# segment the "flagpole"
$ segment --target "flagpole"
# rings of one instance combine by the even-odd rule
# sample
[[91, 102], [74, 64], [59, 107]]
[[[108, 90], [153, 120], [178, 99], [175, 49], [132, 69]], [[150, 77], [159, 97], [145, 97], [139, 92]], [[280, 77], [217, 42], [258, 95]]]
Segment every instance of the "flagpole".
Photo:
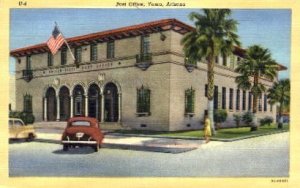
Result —
[[72, 52], [70, 47], [63, 34], [59, 28], [59, 27], [56, 21], [55, 20], [55, 25], [63, 37], [65, 44], [66, 42], [67, 48], [68, 48], [70, 53], [73, 60], [76, 61], [76, 60]]

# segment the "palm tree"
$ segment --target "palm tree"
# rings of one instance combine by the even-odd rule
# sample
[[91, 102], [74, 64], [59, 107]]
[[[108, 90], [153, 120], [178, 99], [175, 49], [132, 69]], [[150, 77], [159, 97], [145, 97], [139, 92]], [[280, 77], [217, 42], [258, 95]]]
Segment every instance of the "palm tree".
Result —
[[283, 107], [287, 107], [289, 106], [290, 98], [290, 80], [288, 79], [284, 79], [277, 82], [275, 82], [272, 88], [269, 89], [268, 92], [269, 103], [272, 105], [279, 103], [279, 112], [278, 117], [279, 119], [278, 124], [278, 128], [281, 129], [282, 127], [282, 115]]
[[252, 106], [253, 114], [253, 124], [251, 128], [251, 132], [257, 130], [257, 120], [256, 116], [257, 108], [257, 101], [258, 97], [262, 95], [262, 94], [266, 89], [264, 85], [259, 81], [263, 77], [271, 81], [273, 81], [277, 74], [278, 64], [271, 58], [271, 54], [268, 49], [266, 49], [258, 45], [254, 45], [249, 47], [246, 51], [245, 57], [239, 64], [235, 71], [241, 74], [234, 79], [238, 85], [238, 88], [245, 90], [251, 90], [253, 97], [253, 108]]
[[235, 45], [240, 45], [239, 38], [237, 34], [236, 35], [238, 22], [230, 18], [231, 10], [227, 9], [203, 9], [203, 13], [194, 12], [190, 13], [189, 17], [191, 21], [193, 21], [195, 25], [195, 29], [184, 36], [181, 42], [183, 45], [183, 49], [186, 57], [189, 63], [195, 64], [199, 61], [206, 60], [207, 64], [207, 78], [208, 88], [207, 92], [208, 104], [208, 114], [211, 124], [213, 134], [216, 134], [213, 121], [213, 109], [214, 87], [214, 66], [215, 58], [220, 54], [225, 57], [231, 54], [234, 49]]

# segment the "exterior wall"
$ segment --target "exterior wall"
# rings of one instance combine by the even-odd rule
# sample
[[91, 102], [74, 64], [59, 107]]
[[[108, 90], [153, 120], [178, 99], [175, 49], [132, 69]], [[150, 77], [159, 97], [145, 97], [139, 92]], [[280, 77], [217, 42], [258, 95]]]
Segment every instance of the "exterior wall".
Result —
[[[122, 94], [121, 117], [123, 125], [133, 128], [141, 128], [141, 124], [145, 124], [148, 126], [143, 129], [162, 130], [168, 130], [169, 120], [168, 116], [169, 114], [169, 96], [167, 91], [169, 90], [169, 64], [159, 64], [157, 65], [153, 65], [145, 72], [133, 66], [127, 68], [115, 69], [108, 69], [100, 71], [84, 72], [73, 74], [58, 75], [34, 79], [27, 83], [23, 79], [19, 79], [16, 81], [17, 85], [17, 100], [18, 101], [17, 109], [22, 110], [23, 108], [23, 95], [28, 94], [32, 95], [33, 105], [33, 112], [36, 118], [36, 121], [43, 121], [43, 98], [47, 88], [51, 86], [55, 88], [57, 96], [59, 92], [59, 88], [66, 86], [70, 89], [79, 83], [84, 87], [86, 93], [89, 83], [97, 83], [103, 92], [105, 84], [111, 82], [118, 84], [121, 89], [120, 93]], [[151, 115], [146, 117], [137, 117], [136, 112], [136, 102], [137, 88], [139, 88], [143, 85], [151, 90]], [[98, 81], [98, 75], [104, 75], [104, 80]], [[59, 80], [59, 84], [54, 84], [55, 80]]]
[[[150, 34], [150, 46], [153, 64], [147, 70], [143, 71], [135, 66], [136, 62], [135, 55], [140, 53], [140, 36], [115, 41], [115, 58], [111, 59], [106, 59], [106, 53], [107, 43], [98, 43], [98, 60], [94, 62], [90, 62], [90, 45], [82, 46], [82, 60], [83, 64], [77, 69], [68, 51], [67, 52], [67, 65], [60, 67], [60, 50], [54, 57], [54, 65], [51, 67], [47, 67], [47, 53], [42, 54], [32, 55], [32, 60], [33, 78], [30, 82], [26, 82], [22, 77], [22, 71], [26, 66], [26, 57], [18, 58], [22, 61], [16, 64], [16, 110], [23, 110], [23, 95], [28, 94], [32, 95], [33, 111], [37, 121], [43, 121], [43, 98], [47, 89], [51, 87], [55, 88], [57, 96], [62, 86], [67, 86], [72, 94], [72, 89], [76, 84], [80, 84], [84, 87], [86, 95], [90, 83], [96, 83], [99, 87], [102, 94], [106, 83], [113, 82], [118, 86], [121, 97], [121, 122], [123, 126], [127, 126], [134, 129], [144, 129], [172, 131], [176, 130], [193, 129], [198, 129], [202, 127], [204, 112], [207, 108], [207, 99], [205, 96], [205, 85], [207, 81], [206, 71], [208, 66], [204, 63], [198, 62], [197, 67], [193, 72], [189, 73], [184, 66], [184, 57], [180, 43], [182, 35], [173, 31], [166, 31], [162, 33], [167, 37], [164, 41], [160, 40], [161, 33]], [[222, 66], [222, 57], [219, 57], [219, 63], [215, 67], [215, 83], [218, 87], [221, 93], [222, 87], [226, 87], [226, 108], [229, 114], [228, 121], [223, 125], [228, 126], [234, 125], [232, 114], [243, 113], [248, 110], [248, 91], [246, 97], [246, 110], [242, 111], [242, 90], [240, 94], [240, 110], [236, 110], [236, 93], [237, 87], [235, 83], [235, 77], [238, 75], [233, 71], [237, 64], [237, 58], [236, 55], [231, 63], [229, 57], [227, 60], [227, 66]], [[150, 89], [151, 93], [150, 115], [141, 117], [136, 114], [137, 102], [137, 91], [142, 85]], [[185, 90], [191, 88], [195, 89], [195, 112], [194, 116], [186, 115], [184, 111], [185, 105]], [[275, 106], [271, 113], [269, 104], [267, 112], [258, 112], [258, 119], [267, 116], [272, 116], [275, 120]], [[233, 109], [229, 111], [229, 88], [234, 88], [233, 99]], [[272, 87], [272, 82], [263, 81], [267, 88]], [[140, 126], [143, 124], [147, 126]]]
[[[205, 84], [207, 84], [207, 64], [200, 62], [197, 63], [197, 67], [193, 72], [189, 73], [184, 66], [184, 57], [180, 43], [183, 36], [177, 33], [173, 32], [171, 33], [172, 39], [171, 48], [172, 52], [176, 52], [171, 57], [172, 60], [170, 76], [171, 74], [170, 93], [170, 130], [198, 129], [203, 126], [201, 122], [203, 121], [205, 109], [206, 111], [208, 101], [205, 95]], [[227, 121], [222, 126], [234, 126], [235, 124], [233, 117], [233, 114], [242, 114], [248, 111], [248, 90], [246, 93], [246, 107], [244, 111], [242, 108], [242, 97], [243, 91], [240, 89], [240, 107], [238, 111], [236, 108], [236, 96], [237, 86], [235, 82], [235, 78], [238, 74], [234, 72], [234, 69], [238, 64], [236, 55], [231, 61], [230, 57], [227, 58], [227, 65], [223, 67], [223, 58], [219, 55], [219, 63], [215, 65], [215, 78], [214, 85], [218, 86], [219, 98], [219, 108], [221, 108], [222, 102], [222, 87], [226, 87], [226, 109], [228, 113]], [[192, 117], [184, 114], [185, 100], [185, 90], [191, 88], [195, 89], [195, 113]], [[257, 111], [258, 123], [261, 118], [263, 118], [270, 115], [275, 121], [276, 114], [275, 105], [271, 111], [271, 106], [267, 103], [267, 112], [263, 111], [263, 100], [262, 102], [262, 111]], [[233, 109], [229, 110], [229, 89], [233, 88]], [[272, 87], [273, 82], [262, 79], [260, 81], [265, 85], [266, 89]]]
[[[115, 41], [115, 58], [110, 60], [106, 60], [106, 43], [98, 43], [98, 60], [95, 62], [90, 62], [90, 45], [82, 46], [82, 62], [88, 62], [76, 69], [68, 50], [67, 53], [67, 65], [60, 67], [60, 50], [54, 57], [54, 65], [51, 67], [47, 67], [47, 53], [42, 54], [32, 55], [31, 65], [34, 77], [31, 81], [27, 82], [22, 78], [22, 71], [26, 66], [26, 57], [21, 57], [21, 63], [16, 65], [16, 76], [17, 110], [23, 110], [23, 95], [28, 94], [32, 95], [33, 111], [37, 121], [43, 121], [43, 99], [48, 88], [53, 87], [56, 91], [57, 97], [62, 86], [67, 86], [72, 94], [72, 89], [76, 84], [80, 84], [84, 87], [86, 95], [90, 83], [96, 83], [100, 88], [102, 94], [106, 83], [112, 82], [119, 86], [121, 97], [121, 122], [123, 126], [139, 129], [164, 130], [169, 130], [169, 88], [170, 78], [169, 80], [170, 65], [166, 63], [170, 59], [170, 55], [166, 53], [160, 54], [162, 52], [170, 51], [170, 31], [164, 32], [167, 37], [164, 41], [160, 41], [160, 33], [150, 34], [150, 48], [153, 55], [153, 65], [149, 67], [145, 72], [135, 66], [136, 61], [135, 56], [140, 53], [140, 43], [141, 37], [134, 37]], [[151, 102], [150, 107], [151, 115], [142, 117], [138, 117], [136, 113], [137, 91], [142, 85], [151, 89]], [[145, 126], [141, 127], [142, 123]]]

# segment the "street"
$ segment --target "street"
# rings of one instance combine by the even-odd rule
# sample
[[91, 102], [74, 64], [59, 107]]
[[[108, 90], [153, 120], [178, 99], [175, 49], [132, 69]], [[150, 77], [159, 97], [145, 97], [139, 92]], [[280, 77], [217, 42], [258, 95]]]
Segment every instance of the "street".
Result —
[[[10, 144], [9, 149], [9, 173], [11, 177], [28, 176], [80, 176], [84, 177], [89, 176], [112, 177], [132, 177], [136, 176], [145, 177], [265, 177], [278, 176], [285, 177], [289, 175], [289, 133], [282, 133], [231, 142], [219, 142], [213, 141], [208, 144], [201, 144], [198, 149], [178, 154], [128, 150], [103, 148], [96, 153], [90, 148], [80, 148], [72, 149], [66, 152], [62, 151], [62, 146], [58, 144], [38, 141], [30, 142], [15, 142]], [[197, 140], [194, 142], [204, 142]]]

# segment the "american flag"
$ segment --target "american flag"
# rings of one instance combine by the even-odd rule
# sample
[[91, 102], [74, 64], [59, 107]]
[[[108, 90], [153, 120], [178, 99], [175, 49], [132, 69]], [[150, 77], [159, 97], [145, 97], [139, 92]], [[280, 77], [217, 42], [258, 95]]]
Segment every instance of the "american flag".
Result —
[[58, 49], [62, 46], [65, 40], [64, 40], [63, 36], [57, 27], [56, 25], [52, 33], [52, 36], [48, 39], [47, 43], [47, 47], [48, 46], [50, 50], [53, 55], [57, 53]]

